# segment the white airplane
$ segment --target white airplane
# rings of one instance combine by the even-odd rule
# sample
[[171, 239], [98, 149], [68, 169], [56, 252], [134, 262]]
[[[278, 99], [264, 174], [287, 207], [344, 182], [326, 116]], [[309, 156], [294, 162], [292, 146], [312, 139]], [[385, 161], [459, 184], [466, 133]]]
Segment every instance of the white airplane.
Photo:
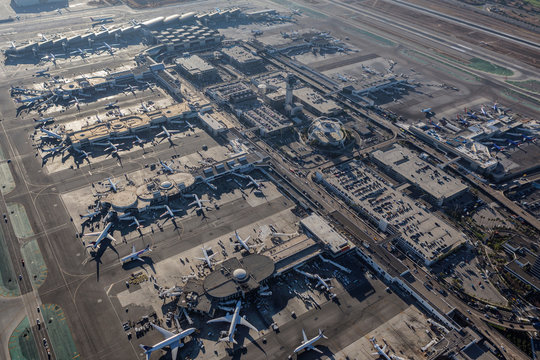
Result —
[[139, 256], [147, 252], [151, 252], [152, 250], [148, 244], [144, 249], [137, 251], [136, 252], [135, 245], [133, 245], [131, 254], [121, 258], [120, 261], [122, 263], [130, 261], [136, 260], [144, 262], [144, 260]]
[[164, 299], [169, 297], [180, 296], [182, 292], [182, 290], [180, 287], [176, 286], [174, 287], [169, 289], [161, 290], [158, 295], [161, 299]]
[[250, 237], [249, 235], [245, 240], [241, 238], [237, 231], [235, 229], [236, 240], [237, 238], [237, 243], [243, 247], [246, 251], [250, 251], [250, 246], [246, 243], [249, 241]]
[[250, 185], [254, 186], [255, 189], [260, 190], [262, 186], [263, 185], [252, 177], [253, 176], [240, 174], [233, 172], [231, 173], [242, 178], [250, 180], [246, 186], [250, 186]]
[[323, 287], [326, 291], [330, 292], [333, 287], [326, 283], [331, 281], [331, 279], [324, 279], [319, 276], [321, 275], [315, 274], [311, 274], [300, 270], [296, 268], [295, 270], [299, 273], [311, 279], [317, 280], [317, 286], [322, 289]]
[[55, 117], [46, 117], [48, 118], [43, 118], [39, 119], [33, 118], [34, 122], [45, 124], [51, 123], [54, 122]]
[[123, 92], [130, 92], [134, 94], [132, 95], [136, 95], [135, 91], [136, 89], [136, 88], [129, 84], [123, 89]]
[[46, 149], [44, 148], [40, 150], [43, 152], [45, 152], [54, 153], [62, 151], [65, 148], [63, 147], [65, 146], [61, 145], [56, 147]]
[[50, 130], [43, 128], [39, 128], [41, 129], [39, 130], [48, 136], [44, 136], [41, 138], [52, 138], [62, 140], [63, 138], [62, 136]]
[[236, 340], [234, 339], [234, 335], [236, 331], [236, 326], [239, 324], [247, 327], [253, 330], [258, 332], [257, 328], [247, 321], [245, 317], [241, 317], [239, 314], [241, 307], [241, 301], [239, 300], [236, 304], [234, 312], [231, 316], [228, 312], [226, 316], [210, 320], [206, 323], [229, 322], [230, 326], [226, 337], [222, 337], [217, 341], [224, 342], [231, 342], [237, 344]]
[[[196, 205], [199, 210], [204, 210], [203, 203], [205, 202], [209, 202], [209, 200], [205, 200], [201, 199], [198, 198], [197, 194], [192, 194], [191, 196], [195, 198], [195, 200], [189, 204], [187, 205], [190, 206], [197, 204]], [[190, 195], [185, 195], [188, 196]]]
[[386, 343], [382, 349], [377, 343], [374, 337], [373, 337], [369, 339], [372, 342], [374, 349], [378, 352], [370, 354], [372, 355], [381, 357], [386, 360], [392, 360], [392, 358], [386, 354], [386, 348], [387, 347]]
[[177, 217], [173, 214], [176, 212], [180, 212], [183, 210], [177, 209], [171, 209], [168, 205], [164, 205], [163, 207], [167, 210], [162, 214], [159, 216], [162, 217], [169, 215], [168, 216], [173, 219]]
[[109, 231], [112, 225], [112, 223], [108, 223], [104, 229], [100, 232], [97, 232], [85, 234], [82, 236], [95, 236], [98, 238], [94, 241], [90, 243], [92, 244], [86, 246], [87, 248], [90, 247], [94, 248], [94, 249], [100, 246], [101, 241], [107, 238], [115, 242], [117, 241], [109, 234]]
[[49, 69], [48, 67], [47, 69], [41, 70], [36, 71], [34, 76], [37, 77], [50, 77], [50, 74], [48, 73]]
[[83, 50], [79, 48], [77, 48], [77, 49], [71, 52], [70, 51], [70, 55], [77, 55], [82, 57], [83, 58], [87, 57], [86, 56], [87, 51], [85, 50]]
[[183, 330], [177, 334], [164, 329], [152, 323], [151, 325], [163, 335], [164, 340], [158, 343], [153, 346], [146, 346], [141, 344], [140, 346], [144, 351], [146, 356], [146, 360], [149, 360], [152, 352], [159, 350], [167, 346], [171, 348], [171, 355], [173, 360], [176, 360], [178, 352], [178, 348], [182, 347], [184, 344], [180, 341], [193, 333], [197, 330], [194, 328], [190, 328]]
[[293, 353], [295, 353], [299, 352], [303, 350], [312, 350], [322, 354], [322, 351], [321, 351], [313, 346], [313, 344], [322, 338], [327, 339], [329, 339], [322, 333], [324, 332], [319, 329], [318, 335], [308, 340], [306, 335], [304, 329], [302, 329], [303, 340], [301, 344], [301, 345], [294, 349]]
[[420, 110], [422, 111], [420, 112], [425, 113], [430, 113], [432, 110], [432, 108], [425, 108]]
[[115, 100], [115, 101], [107, 103], [106, 105], [105, 103], [105, 108], [108, 109], [112, 108], [117, 107], [118, 100]]
[[149, 107], [142, 102], [141, 105], [140, 111], [144, 113], [150, 112], [151, 111]]
[[106, 23], [111, 22], [113, 21], [113, 17], [108, 17], [96, 18], [90, 17], [90, 19], [94, 24], [92, 25], [97, 25]]
[[165, 126], [161, 125], [161, 128], [163, 131], [155, 135], [158, 136], [163, 136], [165, 140], [166, 137], [169, 141], [172, 141], [172, 134], [178, 133], [181, 131], [177, 130], [167, 130]]
[[104, 45], [100, 47], [98, 47], [98, 50], [102, 50], [107, 51], [113, 56], [114, 56], [114, 51], [115, 53], [116, 49], [112, 47], [114, 46], [118, 46], [118, 44], [109, 45], [108, 43], [104, 42]]
[[131, 226], [136, 225], [136, 230], [140, 230], [143, 227], [139, 220], [134, 216], [129, 216], [123, 215], [118, 217], [118, 219], [122, 221], [133, 221], [128, 225]]
[[160, 160], [159, 160], [161, 167], [162, 165], [162, 170], [165, 172], [171, 173], [175, 173], [176, 171], [164, 162]]
[[83, 214], [80, 214], [80, 218], [83, 219], [83, 218], [87, 218], [91, 220], [93, 220], [95, 217], [100, 215], [101, 213], [101, 211], [95, 211], [91, 212], [87, 210], [87, 214], [81, 215]]
[[192, 131], [194, 131], [194, 127], [190, 122], [186, 120], [185, 123], [185, 124], [189, 130], [190, 129]]
[[211, 247], [206, 248], [204, 245], [202, 248], [203, 255], [204, 257], [202, 258], [196, 257], [197, 260], [200, 260], [205, 262], [209, 268], [212, 268], [212, 264], [211, 259], [217, 254], [215, 253], [210, 254], [212, 255], [208, 255], [208, 250], [211, 250]]
[[214, 185], [209, 181], [205, 178], [204, 180], [203, 178], [203, 181], [208, 187], [214, 191], [217, 191], [217, 187]]
[[135, 138], [134, 142], [133, 140], [133, 145], [138, 145], [142, 147], [143, 147], [146, 142], [146, 141], [140, 138], [136, 135]]
[[107, 147], [103, 150], [106, 151], [111, 151], [110, 155], [118, 154], [119, 151], [118, 146], [121, 144], [114, 144], [110, 141], [106, 142], [108, 143], [98, 143], [100, 142], [93, 143], [96, 145], [105, 146]]
[[114, 182], [110, 177], [108, 178], [107, 179], [109, 183], [109, 186], [110, 190], [111, 190], [116, 193], [118, 190], [117, 186], [118, 182]]

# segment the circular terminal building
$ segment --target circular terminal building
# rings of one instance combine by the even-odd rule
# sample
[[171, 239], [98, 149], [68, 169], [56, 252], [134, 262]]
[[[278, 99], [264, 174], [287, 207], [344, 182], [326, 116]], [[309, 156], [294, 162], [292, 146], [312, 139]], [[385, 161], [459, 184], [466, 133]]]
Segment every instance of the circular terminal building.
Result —
[[124, 212], [130, 209], [137, 209], [142, 210], [153, 202], [162, 201], [179, 195], [194, 185], [195, 179], [192, 174], [179, 172], [167, 175], [159, 175], [147, 180], [143, 183], [139, 181], [126, 186], [116, 192], [108, 192], [102, 200], [103, 203], [109, 203], [114, 210], [120, 212]]
[[308, 131], [308, 139], [310, 142], [314, 142], [324, 147], [342, 147], [346, 139], [346, 134], [341, 123], [338, 119], [325, 117], [319, 117], [312, 123]]
[[272, 259], [266, 256], [258, 254], [252, 254], [240, 259], [233, 257], [226, 260], [217, 266], [215, 270], [206, 277], [203, 284], [204, 289], [208, 295], [213, 298], [222, 300], [244, 296], [254, 290], [257, 290], [262, 282], [271, 276], [274, 272], [275, 267]]

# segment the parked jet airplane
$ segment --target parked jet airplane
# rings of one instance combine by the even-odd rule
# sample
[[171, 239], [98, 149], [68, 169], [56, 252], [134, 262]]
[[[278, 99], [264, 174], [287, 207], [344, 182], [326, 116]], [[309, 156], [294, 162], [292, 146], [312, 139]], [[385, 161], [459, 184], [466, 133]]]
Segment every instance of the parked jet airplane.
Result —
[[50, 77], [49, 68], [46, 68], [48, 69], [40, 70], [36, 71], [34, 76], [37, 77]]
[[60, 135], [50, 130], [44, 128], [40, 128], [40, 131], [44, 133], [47, 136], [42, 136], [42, 138], [52, 138], [60, 140], [63, 140], [63, 137]]
[[161, 166], [163, 171], [169, 173], [175, 173], [176, 171], [168, 165], [166, 164], [168, 163], [161, 161], [163, 160], [159, 160]]
[[319, 329], [319, 331], [318, 335], [308, 340], [306, 335], [304, 329], [302, 329], [303, 340], [301, 344], [301, 345], [294, 349], [293, 353], [295, 353], [299, 352], [303, 350], [312, 350], [322, 354], [322, 351], [321, 351], [313, 346], [313, 344], [322, 338], [327, 339], [328, 339], [323, 333], [323, 331]]
[[164, 137], [162, 140], [166, 138], [167, 139], [170, 141], [172, 141], [172, 134], [178, 133], [181, 131], [177, 130], [169, 130], [163, 125], [161, 125], [161, 128], [163, 131], [155, 135], [158, 136], [162, 136]]
[[248, 242], [250, 238], [250, 236], [249, 235], [246, 239], [242, 239], [236, 230], [235, 229], [236, 240], [237, 238], [237, 243], [243, 247], [246, 251], [250, 251], [250, 247], [248, 244]]
[[299, 273], [307, 277], [312, 279], [317, 280], [317, 286], [322, 289], [324, 288], [326, 291], [330, 292], [333, 287], [327, 284], [332, 280], [330, 279], [323, 279], [320, 275], [316, 274], [311, 274], [300, 270], [296, 268], [295, 270]]
[[206, 248], [204, 245], [202, 248], [203, 255], [204, 257], [202, 258], [196, 257], [197, 260], [200, 260], [205, 262], [209, 268], [212, 268], [212, 261], [211, 263], [212, 258], [217, 254], [215, 253], [210, 254], [212, 255], [208, 255], [208, 250], [211, 250], [211, 247]]
[[94, 220], [93, 219], [101, 214], [101, 211], [98, 210], [91, 212], [87, 210], [87, 214], [82, 215], [81, 213], [80, 216], [81, 219], [86, 218], [90, 220]]
[[121, 258], [120, 261], [122, 263], [130, 261], [136, 260], [144, 262], [144, 261], [140, 256], [145, 253], [147, 252], [151, 252], [152, 250], [148, 244], [144, 249], [137, 251], [136, 252], [135, 245], [133, 245], [131, 254]]
[[204, 210], [203, 203], [205, 202], [209, 202], [209, 200], [205, 200], [201, 199], [198, 198], [197, 194], [194, 194], [190, 195], [186, 194], [186, 196], [189, 196], [194, 197], [195, 200], [189, 204], [187, 205], [190, 206], [197, 204], [196, 205], [199, 210]]
[[420, 110], [422, 111], [420, 112], [425, 113], [430, 113], [432, 110], [432, 108], [425, 108]]
[[109, 234], [109, 231], [112, 225], [112, 223], [108, 223], [104, 229], [100, 232], [89, 233], [82, 235], [85, 236], [96, 236], [97, 238], [96, 240], [91, 242], [91, 244], [86, 246], [87, 247], [97, 248], [99, 247], [101, 242], [106, 238], [107, 238], [115, 242], [117, 241]]
[[117, 107], [118, 100], [116, 100], [111, 102], [110, 102], [105, 105], [105, 109], [111, 109]]
[[106, 42], [102, 43], [105, 44], [102, 46], [97, 48], [97, 50], [99, 50], [108, 51], [110, 55], [114, 56], [114, 54], [116, 50], [113, 46], [119, 46], [119, 44], [114, 44], [110, 45]]
[[161, 299], [164, 299], [169, 297], [180, 296], [182, 292], [182, 289], [178, 286], [176, 286], [169, 289], [161, 290], [158, 295]]
[[33, 118], [34, 122], [43, 123], [47, 124], [48, 123], [53, 122], [55, 118], [53, 117], [46, 117], [48, 118], [43, 118], [39, 119]]
[[262, 184], [249, 175], [245, 175], [234, 172], [231, 173], [242, 178], [250, 180], [246, 186], [253, 186], [255, 189], [260, 190], [262, 186]]
[[164, 205], [163, 208], [167, 210], [162, 214], [161, 213], [160, 217], [168, 216], [172, 219], [176, 218], [177, 217], [173, 214], [176, 212], [180, 212], [183, 210], [179, 209], [171, 209], [168, 205]]
[[98, 25], [110, 22], [113, 22], [113, 17], [108, 17], [96, 18], [90, 17], [90, 19], [94, 24], [92, 25]]
[[114, 182], [110, 177], [108, 178], [107, 179], [109, 183], [109, 186], [110, 190], [116, 193], [118, 190], [117, 186], [118, 182]]
[[164, 340], [158, 343], [153, 346], [146, 346], [141, 344], [140, 346], [144, 351], [146, 356], [146, 360], [149, 360], [152, 352], [156, 351], [168, 346], [171, 350], [171, 355], [173, 360], [177, 360], [178, 349], [184, 345], [181, 340], [194, 333], [197, 330], [194, 328], [190, 328], [183, 330], [177, 334], [175, 334], [156, 325], [152, 323], [151, 325], [163, 335]]
[[209, 320], [208, 323], [229, 322], [230, 326], [226, 337], [222, 337], [217, 341], [224, 342], [231, 342], [237, 344], [236, 340], [234, 339], [234, 335], [236, 331], [236, 326], [239, 324], [247, 327], [253, 330], [258, 332], [258, 329], [246, 320], [245, 317], [241, 317], [239, 314], [241, 307], [241, 299], [236, 304], [234, 312], [231, 316], [228, 312], [226, 316]]

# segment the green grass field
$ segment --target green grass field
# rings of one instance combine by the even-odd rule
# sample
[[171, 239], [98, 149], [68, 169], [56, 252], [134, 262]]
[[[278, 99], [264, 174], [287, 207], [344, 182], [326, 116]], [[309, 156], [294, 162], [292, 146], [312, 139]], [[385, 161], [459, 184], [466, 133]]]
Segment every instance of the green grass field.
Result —
[[71, 332], [68, 325], [62, 308], [54, 304], [43, 304], [41, 307], [45, 323], [50, 340], [52, 348], [57, 359], [77, 359], [81, 356], [77, 351]]
[[8, 345], [11, 360], [30, 360], [39, 359], [39, 355], [33, 335], [31, 331], [29, 322], [28, 317], [25, 317], [13, 332], [10, 337]]
[[48, 271], [46, 266], [38, 244], [36, 239], [32, 239], [26, 243], [21, 246], [21, 253], [25, 261], [26, 266], [29, 276], [34, 288], [38, 289], [37, 288], [42, 285], [45, 280], [47, 276]]
[[7, 247], [6, 241], [4, 237], [4, 234], [0, 228], [0, 296], [18, 296], [20, 293], [17, 281], [17, 274], [15, 273]]
[[472, 58], [469, 63], [468, 66], [475, 69], [486, 72], [498, 75], [505, 76], [513, 76], [514, 72], [506, 68], [499, 66], [485, 60], [478, 58]]

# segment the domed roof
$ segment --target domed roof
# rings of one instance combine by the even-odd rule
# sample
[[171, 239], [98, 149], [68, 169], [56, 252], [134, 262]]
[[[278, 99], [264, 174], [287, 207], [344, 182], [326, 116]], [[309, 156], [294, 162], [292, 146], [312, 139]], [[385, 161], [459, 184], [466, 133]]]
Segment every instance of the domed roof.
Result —
[[247, 274], [246, 270], [242, 269], [243, 268], [238, 268], [233, 271], [233, 275], [236, 280], [239, 281], [245, 280], [247, 276]]
[[160, 186], [163, 189], [170, 189], [173, 185], [171, 181], [166, 180], [162, 182]]

